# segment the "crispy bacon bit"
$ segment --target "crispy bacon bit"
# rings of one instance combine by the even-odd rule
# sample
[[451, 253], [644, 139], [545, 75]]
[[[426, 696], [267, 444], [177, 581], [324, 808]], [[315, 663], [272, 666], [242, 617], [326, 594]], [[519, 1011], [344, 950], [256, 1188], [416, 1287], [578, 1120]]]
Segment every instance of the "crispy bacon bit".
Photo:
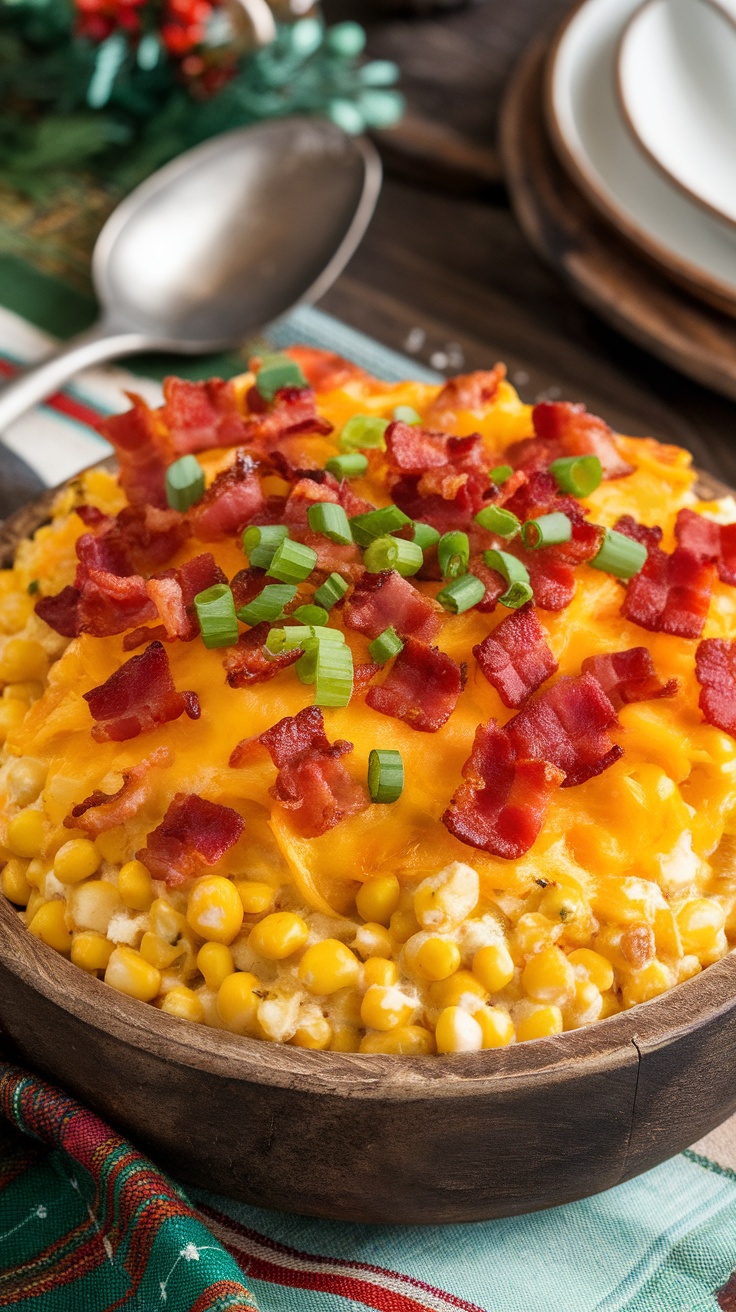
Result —
[[65, 826], [72, 829], [82, 829], [93, 838], [132, 819], [149, 800], [151, 788], [148, 776], [151, 769], [155, 767], [165, 768], [173, 763], [173, 755], [167, 747], [161, 746], [148, 757], [130, 769], [122, 772], [123, 784], [117, 792], [109, 795], [98, 789], [73, 808], [64, 821]]
[[241, 609], [261, 593], [266, 583], [266, 571], [256, 567], [248, 567], [238, 571], [231, 581], [230, 586], [233, 594], [236, 612]]
[[304, 836], [314, 837], [332, 828], [343, 819], [365, 808], [369, 802], [365, 790], [351, 778], [340, 758], [354, 749], [351, 743], [340, 739], [331, 745], [326, 737], [322, 712], [312, 705], [302, 710], [294, 717], [287, 716], [255, 740], [245, 740], [236, 747], [230, 758], [230, 765], [236, 768], [247, 763], [256, 742], [266, 747], [278, 769], [277, 778], [269, 793], [285, 808], [293, 811], [296, 825]]
[[[318, 393], [327, 392], [341, 388], [352, 382], [375, 383], [374, 379], [358, 366], [335, 353], [308, 346], [299, 345], [287, 348], [285, 353], [300, 366], [307, 381]], [[249, 367], [254, 368], [254, 361], [249, 361]]]
[[422, 642], [429, 642], [439, 632], [440, 620], [431, 602], [425, 597], [407, 580], [394, 571], [384, 571], [377, 574], [363, 573], [343, 607], [343, 621], [346, 626], [364, 634], [370, 638], [375, 638], [389, 626], [393, 626], [402, 638], [414, 637]]
[[477, 433], [461, 438], [453, 437], [441, 431], [435, 431], [395, 421], [388, 425], [385, 435], [387, 461], [393, 470], [403, 474], [420, 474], [458, 462], [479, 464], [482, 451], [482, 436]]
[[75, 507], [76, 513], [88, 529], [95, 529], [109, 526], [112, 522], [109, 516], [97, 508], [86, 504]]
[[614, 433], [606, 422], [597, 416], [588, 413], [584, 405], [565, 402], [542, 402], [535, 406], [532, 413], [532, 420], [537, 437], [546, 443], [559, 444], [561, 455], [572, 456], [592, 454], [599, 457], [605, 479], [617, 478], [633, 473], [633, 468], [620, 454], [617, 448]]
[[736, 640], [706, 639], [699, 643], [696, 653], [696, 676], [701, 686], [699, 705], [705, 721], [736, 738]]
[[155, 605], [164, 626], [168, 640], [192, 641], [200, 631], [193, 600], [197, 594], [219, 583], [227, 582], [226, 576], [217, 564], [212, 553], [203, 553], [185, 562], [178, 568], [166, 571], [149, 580], [146, 585], [148, 595]]
[[566, 773], [562, 787], [575, 786], [602, 772], [622, 756], [624, 749], [612, 743], [607, 730], [618, 724], [615, 709], [598, 682], [591, 674], [586, 673], [576, 678], [564, 676], [552, 687], [532, 700], [506, 724], [504, 731], [515, 749], [518, 758], [550, 762]]
[[595, 678], [616, 710], [625, 704], [645, 700], [674, 697], [678, 690], [678, 679], [672, 678], [664, 685], [656, 674], [650, 651], [644, 647], [636, 647], [624, 651], [600, 654], [586, 658], [582, 663], [581, 672], [590, 674]]
[[535, 551], [526, 551], [523, 546], [512, 543], [509, 549], [522, 560], [527, 569], [536, 605], [545, 610], [558, 611], [568, 607], [574, 595], [576, 583], [575, 572], [572, 564], [561, 558], [556, 547], [550, 547]]
[[660, 526], [646, 526], [640, 523], [632, 515], [624, 515], [617, 520], [614, 526], [615, 530], [646, 546], [648, 551], [661, 545], [663, 533]]
[[[700, 637], [707, 617], [715, 574], [715, 566], [701, 561], [687, 548], [679, 545], [671, 555], [652, 543], [655, 531], [636, 527], [649, 536], [643, 540], [648, 547], [647, 559], [641, 571], [630, 580], [621, 610], [626, 618], [646, 629], [692, 639]], [[615, 526], [622, 532], [627, 532], [622, 524], [631, 517], [625, 517]]]
[[166, 377], [163, 383], [165, 403], [160, 412], [169, 432], [177, 455], [193, 453], [207, 449], [237, 445], [245, 440], [247, 423], [239, 412], [236, 393], [232, 381], [224, 381], [218, 378], [197, 382], [175, 377]]
[[675, 528], [675, 532], [678, 545], [688, 550], [701, 562], [711, 562], [716, 564], [720, 580], [730, 585], [736, 585], [736, 524], [721, 525], [685, 507], [678, 512]]
[[[78, 625], [74, 636], [86, 632], [98, 637], [110, 636], [155, 619], [156, 611], [146, 592], [145, 580], [141, 576], [120, 577], [105, 570], [89, 569], [79, 592]], [[71, 614], [71, 599], [61, 609]], [[37, 609], [42, 618], [47, 618], [47, 612]]]
[[507, 616], [473, 651], [483, 674], [496, 689], [506, 707], [519, 707], [557, 670], [558, 664], [548, 644], [546, 636], [530, 604]]
[[495, 399], [499, 385], [506, 375], [506, 365], [497, 363], [492, 370], [478, 371], [448, 379], [431, 404], [427, 413], [428, 418], [455, 413], [459, 410], [483, 410]]
[[151, 505], [123, 507], [105, 537], [120, 542], [132, 563], [134, 572], [142, 574], [162, 565], [172, 557], [189, 537], [191, 532], [189, 525], [179, 512], [170, 509], [162, 510]]
[[168, 639], [167, 631], [164, 625], [159, 625], [152, 628], [144, 626], [135, 629], [124, 635], [122, 642], [123, 651], [133, 650], [147, 642], [158, 641], [162, 642]]
[[91, 731], [95, 741], [124, 741], [159, 725], [175, 719], [185, 712], [192, 718], [198, 718], [198, 703], [193, 704], [187, 695], [177, 692], [172, 677], [167, 653], [161, 643], [153, 642], [142, 654], [129, 659], [101, 685], [83, 695], [88, 703], [92, 717], [96, 722]]
[[76, 587], [67, 586], [58, 594], [40, 598], [35, 605], [35, 613], [53, 629], [63, 636], [70, 638], [78, 636], [81, 631], [81, 617], [80, 612], [81, 594]]
[[115, 448], [118, 463], [120, 483], [132, 505], [148, 504], [166, 509], [165, 471], [176, 455], [168, 432], [158, 412], [151, 410], [138, 394], [126, 392], [134, 407], [129, 411], [103, 419], [97, 426], [99, 431]]
[[380, 672], [381, 666], [374, 662], [367, 662], [356, 665], [354, 669], [353, 690], [353, 696], [357, 695], [365, 691], [374, 677]]
[[552, 794], [566, 779], [563, 771], [547, 761], [519, 759], [505, 731], [493, 720], [477, 727], [471, 756], [463, 767], [464, 783], [457, 789], [442, 819], [448, 830], [462, 842], [508, 860], [517, 859], [531, 848], [541, 829]]
[[297, 388], [284, 388], [278, 391], [272, 403], [266, 403], [254, 386], [246, 395], [250, 415], [244, 429], [242, 440], [244, 444], [257, 446], [263, 451], [272, 453], [274, 447], [281, 439], [302, 433], [312, 433], [327, 435], [332, 432], [333, 425], [317, 413], [315, 394], [311, 387]]
[[176, 793], [160, 825], [147, 836], [147, 845], [136, 854], [154, 878], [164, 880], [169, 888], [176, 887], [198, 874], [203, 866], [214, 866], [240, 838], [245, 826], [242, 817], [233, 809], [202, 798], [196, 794]]
[[245, 452], [239, 450], [233, 463], [219, 474], [200, 500], [186, 514], [194, 535], [204, 542], [216, 541], [239, 534], [263, 508], [265, 503], [260, 481], [252, 461]]
[[228, 648], [223, 658], [223, 662], [228, 684], [234, 688], [240, 688], [269, 680], [282, 670], [295, 663], [303, 653], [300, 648], [273, 656], [265, 650], [265, 644], [271, 625], [265, 621], [245, 632], [241, 633], [235, 646]]
[[308, 531], [308, 511], [314, 504], [326, 502], [337, 503], [339, 499], [337, 483], [318, 482], [309, 477], [303, 477], [293, 485], [285, 504], [281, 522], [286, 524], [291, 529]]
[[414, 729], [425, 732], [436, 732], [448, 720], [454, 709], [465, 682], [466, 670], [444, 653], [410, 637], [397, 656], [385, 681], [381, 686], [371, 688], [366, 697], [366, 704], [378, 712], [401, 720]]
[[479, 578], [485, 586], [485, 593], [480, 602], [476, 605], [475, 609], [483, 613], [489, 613], [494, 610], [499, 598], [507, 589], [507, 583], [499, 573], [486, 565], [482, 556], [472, 556], [469, 565], [469, 571]]

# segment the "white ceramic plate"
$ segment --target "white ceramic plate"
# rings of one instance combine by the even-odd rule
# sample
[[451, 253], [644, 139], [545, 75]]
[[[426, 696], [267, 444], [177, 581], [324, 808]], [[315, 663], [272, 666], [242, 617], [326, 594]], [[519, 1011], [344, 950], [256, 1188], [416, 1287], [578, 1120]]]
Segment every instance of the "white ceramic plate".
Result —
[[547, 118], [554, 145], [565, 167], [593, 204], [621, 232], [676, 279], [729, 313], [736, 314], [736, 234], [671, 183], [637, 146], [624, 121], [616, 89], [617, 50], [624, 29], [640, 4], [640, 0], [585, 0], [566, 21], [550, 53], [546, 93]]
[[691, 197], [731, 224], [736, 225], [736, 0], [647, 0], [625, 28], [618, 55], [618, 89], [625, 118], [640, 144], [660, 168]]

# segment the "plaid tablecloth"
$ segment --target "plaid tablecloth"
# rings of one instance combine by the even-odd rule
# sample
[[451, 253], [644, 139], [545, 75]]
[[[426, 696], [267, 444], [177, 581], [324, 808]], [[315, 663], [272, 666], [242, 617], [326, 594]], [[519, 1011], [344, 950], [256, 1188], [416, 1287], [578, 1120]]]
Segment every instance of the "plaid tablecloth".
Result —
[[[115, 1133], [64, 1094], [0, 1062], [0, 1306], [30, 1312], [222, 1312], [256, 1307], [268, 1312], [570, 1312], [736, 1312], [736, 1118], [667, 1163], [600, 1196], [526, 1217], [442, 1228], [395, 1228], [328, 1222], [265, 1211], [199, 1191], [183, 1192]], [[120, 407], [120, 388], [132, 382], [124, 370], [93, 370], [13, 428], [0, 445], [0, 492], [7, 502], [64, 478], [104, 453], [104, 445], [87, 424], [94, 415]], [[23, 272], [8, 281], [0, 261], [0, 301], [14, 310], [0, 309], [0, 371], [9, 374], [19, 361], [37, 356], [49, 342], [40, 328], [64, 332], [67, 297], [56, 285]], [[271, 333], [277, 345], [299, 340], [337, 349], [385, 378], [432, 377], [431, 372], [314, 310], [300, 310]], [[159, 388], [150, 366], [147, 377], [136, 376], [135, 388], [155, 399]], [[233, 361], [195, 365], [198, 375], [238, 366]]]

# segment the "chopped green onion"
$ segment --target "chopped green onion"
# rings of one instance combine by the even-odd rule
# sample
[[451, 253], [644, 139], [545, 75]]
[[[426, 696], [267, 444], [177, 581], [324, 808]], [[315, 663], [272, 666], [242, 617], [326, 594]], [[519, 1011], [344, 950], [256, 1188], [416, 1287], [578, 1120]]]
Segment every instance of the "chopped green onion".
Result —
[[265, 586], [259, 595], [240, 609], [237, 613], [237, 617], [248, 625], [253, 626], [264, 621], [273, 622], [282, 616], [284, 606], [291, 602], [296, 595], [297, 589], [295, 585], [277, 584], [273, 584]]
[[203, 468], [194, 455], [185, 455], [168, 466], [165, 477], [166, 498], [169, 508], [183, 512], [200, 500], [205, 490], [205, 476]]
[[281, 353], [263, 355], [254, 385], [264, 400], [271, 402], [279, 390], [288, 387], [302, 388], [307, 386], [307, 381], [299, 365], [285, 354]]
[[490, 470], [490, 479], [499, 487], [508, 480], [514, 472], [513, 467], [507, 464], [501, 464]]
[[438, 560], [443, 577], [453, 579], [467, 572], [470, 552], [468, 535], [460, 530], [443, 534], [438, 543]]
[[217, 584], [195, 595], [194, 603], [201, 630], [201, 635], [206, 648], [219, 648], [234, 644], [238, 637], [238, 627], [232, 591], [227, 584]]
[[390, 421], [379, 417], [363, 415], [354, 415], [345, 424], [340, 435], [340, 446], [343, 451], [350, 451], [374, 448], [385, 449], [384, 433]]
[[300, 582], [307, 578], [314, 568], [317, 561], [317, 553], [311, 548], [301, 543], [285, 538], [276, 551], [268, 567], [269, 575], [285, 583]]
[[413, 426], [421, 423], [421, 417], [413, 407], [402, 405], [398, 405], [393, 410], [393, 417], [394, 421], [398, 421]]
[[381, 665], [385, 664], [389, 659], [396, 655], [402, 650], [404, 643], [393, 627], [389, 626], [376, 638], [370, 643], [368, 648], [371, 660]]
[[410, 518], [395, 505], [391, 504], [379, 509], [353, 517], [349, 521], [354, 541], [361, 547], [366, 547], [374, 540], [404, 527], [412, 522]]
[[312, 625], [290, 625], [280, 629], [275, 628], [270, 631], [265, 644], [268, 650], [273, 654], [302, 648], [308, 643], [313, 640], [331, 645], [344, 645], [345, 637], [341, 630]]
[[530, 584], [528, 571], [522, 562], [512, 554], [496, 550], [485, 550], [484, 555], [484, 561], [488, 567], [500, 573], [509, 586], [506, 592], [498, 599], [502, 604], [512, 609], [517, 609], [533, 598], [533, 593]]
[[640, 572], [647, 559], [647, 549], [645, 545], [634, 540], [621, 533], [609, 528], [605, 530], [603, 542], [596, 556], [587, 562], [592, 567], [607, 572], [620, 579], [629, 579]]
[[423, 550], [416, 542], [389, 536], [384, 536], [371, 542], [364, 552], [364, 567], [371, 573], [379, 573], [385, 570], [395, 570], [404, 577], [414, 575], [423, 565]]
[[352, 650], [346, 645], [325, 642], [318, 644], [316, 668], [314, 705], [326, 707], [342, 707], [348, 704], [352, 695], [354, 672]]
[[328, 616], [327, 610], [318, 605], [307, 604], [299, 607], [292, 613], [292, 617], [301, 625], [310, 626], [325, 626]]
[[404, 770], [402, 757], [399, 751], [392, 749], [372, 749], [369, 755], [368, 772], [368, 787], [371, 799], [375, 803], [393, 803], [400, 797], [404, 786]]
[[348, 583], [338, 574], [333, 572], [314, 593], [314, 601], [328, 611], [344, 596], [348, 589]]
[[288, 536], [288, 528], [283, 525], [269, 525], [265, 526], [253, 526], [246, 529], [243, 535], [243, 550], [248, 556], [250, 565], [267, 570], [278, 548]]
[[357, 477], [365, 473], [368, 467], [368, 458], [360, 452], [350, 452], [330, 458], [326, 463], [325, 468], [337, 478], [346, 478]]
[[440, 533], [435, 528], [428, 524], [420, 522], [415, 522], [413, 530], [413, 540], [425, 551], [439, 541]]
[[579, 497], [585, 497], [591, 494], [602, 482], [602, 468], [599, 458], [593, 454], [583, 456], [563, 457], [552, 462], [549, 467], [560, 489], [564, 492]]
[[295, 672], [300, 681], [305, 684], [314, 684], [316, 678], [319, 649], [319, 643], [317, 639], [310, 637], [301, 644], [303, 653], [294, 666]]
[[562, 512], [554, 512], [525, 522], [522, 527], [521, 534], [524, 545], [530, 549], [537, 549], [566, 542], [570, 540], [572, 533], [572, 526], [570, 518]]
[[485, 507], [475, 515], [475, 519], [482, 527], [502, 537], [509, 538], [514, 536], [520, 531], [521, 523], [517, 516], [501, 507], [490, 505]]
[[40, 584], [37, 578], [30, 581], [27, 588], [28, 595], [35, 595], [39, 590]]
[[456, 614], [460, 614], [478, 604], [483, 598], [485, 594], [485, 584], [476, 576], [470, 573], [466, 573], [450, 582], [438, 593], [436, 598], [443, 608]]
[[343, 545], [352, 544], [353, 540], [347, 516], [343, 507], [337, 503], [327, 502], [317, 502], [309, 507], [307, 514], [309, 527], [314, 531], [322, 534], [333, 542]]

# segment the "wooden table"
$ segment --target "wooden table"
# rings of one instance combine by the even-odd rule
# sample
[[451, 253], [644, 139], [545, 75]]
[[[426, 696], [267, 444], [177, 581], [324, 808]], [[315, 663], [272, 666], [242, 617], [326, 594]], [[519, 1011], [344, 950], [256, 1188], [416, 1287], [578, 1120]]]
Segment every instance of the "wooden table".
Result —
[[[506, 360], [512, 380], [527, 401], [541, 395], [583, 400], [621, 431], [676, 441], [692, 450], [698, 463], [736, 485], [736, 406], [681, 376], [619, 336], [583, 307], [531, 252], [508, 207], [495, 154], [496, 119], [505, 79], [526, 43], [568, 7], [559, 0], [480, 0], [441, 18], [410, 19], [384, 17], [376, 0], [325, 0], [329, 19], [357, 17], [369, 28], [369, 54], [399, 61], [410, 108], [409, 130], [394, 144], [381, 140], [388, 173], [377, 212], [365, 241], [339, 281], [323, 300], [322, 307], [398, 349], [421, 342], [418, 359], [450, 357], [450, 372]], [[422, 142], [431, 158], [422, 158]]]

